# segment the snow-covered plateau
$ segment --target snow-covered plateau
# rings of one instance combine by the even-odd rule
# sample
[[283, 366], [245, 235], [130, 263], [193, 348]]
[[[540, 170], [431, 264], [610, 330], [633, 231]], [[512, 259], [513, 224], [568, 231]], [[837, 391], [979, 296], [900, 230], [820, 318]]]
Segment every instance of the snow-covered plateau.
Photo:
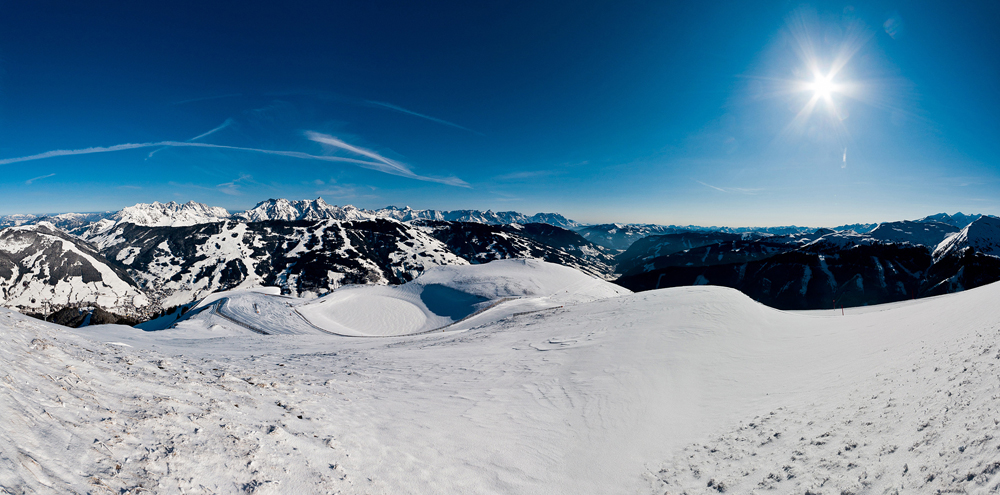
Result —
[[[570, 268], [537, 261], [506, 260], [487, 264], [436, 267], [400, 287], [340, 288], [317, 300], [281, 296], [278, 290], [238, 290], [212, 295], [171, 328], [152, 332], [114, 324], [70, 329], [0, 309], [0, 488], [3, 493], [670, 493], [990, 493], [1000, 490], [1000, 313], [998, 284], [920, 300], [835, 311], [785, 312], [766, 307], [732, 289], [702, 286], [652, 290], [636, 294]], [[376, 306], [381, 326], [361, 315]], [[361, 336], [330, 335], [346, 328]]]

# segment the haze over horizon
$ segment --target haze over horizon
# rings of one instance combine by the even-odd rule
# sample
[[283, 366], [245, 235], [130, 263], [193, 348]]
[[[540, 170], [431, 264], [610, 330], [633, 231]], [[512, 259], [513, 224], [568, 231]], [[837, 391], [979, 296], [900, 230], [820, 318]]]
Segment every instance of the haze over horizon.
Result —
[[940, 212], [1000, 214], [999, 132], [1000, 36], [993, 27], [1000, 18], [1000, 4], [980, 2], [959, 7], [919, 2], [884, 1], [767, 5], [661, 3], [564, 5], [554, 2], [515, 7], [503, 2], [427, 6], [384, 2], [353, 6], [208, 4], [83, 5], [54, 2], [3, 5], [0, 27], [0, 214], [115, 210], [137, 203], [192, 200], [237, 211], [268, 198], [314, 198], [371, 209], [398, 204], [420, 209], [555, 212], [577, 221], [742, 226], [804, 225], [821, 226], [918, 218]]

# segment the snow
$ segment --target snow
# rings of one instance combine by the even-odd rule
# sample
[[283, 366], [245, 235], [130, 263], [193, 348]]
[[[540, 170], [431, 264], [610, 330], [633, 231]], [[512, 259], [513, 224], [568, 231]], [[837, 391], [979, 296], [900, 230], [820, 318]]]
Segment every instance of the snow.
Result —
[[[342, 287], [327, 295], [313, 299], [282, 297], [273, 292], [268, 296], [256, 291], [230, 291], [214, 294], [197, 305], [196, 310], [223, 301], [211, 312], [203, 312], [186, 322], [185, 326], [218, 324], [218, 316], [260, 333], [313, 334], [322, 332], [345, 336], [393, 336], [414, 334], [442, 329], [475, 314], [479, 323], [507, 317], [515, 313], [551, 308], [630, 293], [628, 290], [569, 268], [537, 260], [510, 259], [478, 265], [433, 266], [415, 280], [399, 286], [356, 285]], [[270, 318], [271, 311], [280, 317]]]
[[47, 311], [54, 307], [87, 304], [97, 304], [112, 311], [127, 313], [150, 304], [149, 299], [122, 274], [116, 272], [90, 248], [80, 245], [70, 237], [60, 233], [46, 221], [37, 224], [6, 228], [0, 231], [0, 257], [18, 262], [10, 262], [5, 273], [0, 273], [0, 291], [7, 306], [37, 311]]
[[330, 205], [321, 198], [314, 200], [291, 201], [286, 199], [270, 199], [259, 203], [253, 208], [241, 213], [234, 214], [232, 218], [252, 222], [275, 220], [312, 220], [331, 219], [343, 221], [373, 220], [378, 218], [389, 219], [405, 222], [416, 220], [442, 220], [502, 225], [536, 223], [546, 223], [565, 228], [575, 227], [580, 224], [553, 213], [539, 213], [531, 216], [515, 212], [499, 212], [472, 210], [442, 211], [436, 210], [416, 210], [409, 207], [400, 207], [391, 206], [374, 210], [359, 209], [351, 205], [340, 206]]
[[[220, 319], [199, 321], [207, 307], [174, 329], [148, 333], [120, 325], [68, 329], [0, 310], [0, 441], [0, 492], [181, 493], [795, 493], [983, 493], [1000, 491], [998, 381], [1000, 367], [998, 285], [883, 307], [853, 308], [844, 316], [827, 312], [781, 312], [758, 304], [734, 290], [708, 286], [674, 288], [633, 294], [604, 292], [600, 281], [526, 260], [521, 267], [491, 264], [430, 270], [415, 281], [424, 287], [441, 286], [483, 297], [521, 296], [438, 332], [408, 337], [346, 338], [328, 335], [259, 335]], [[546, 300], [548, 310], [499, 317], [489, 313], [524, 299]]]
[[933, 250], [942, 240], [952, 235], [959, 229], [949, 224], [937, 222], [922, 222], [901, 221], [881, 223], [866, 235], [883, 242], [898, 243], [908, 242], [912, 244], [925, 246]]
[[371, 220], [374, 216], [351, 205], [346, 205], [342, 207], [327, 204], [321, 197], [314, 200], [290, 201], [286, 199], [270, 199], [259, 203], [253, 208], [244, 212], [233, 215], [234, 218], [251, 222], [278, 220], [287, 221], [332, 219], [344, 221]]
[[119, 225], [127, 223], [144, 226], [171, 226], [176, 227], [224, 221], [232, 215], [223, 207], [214, 207], [192, 201], [182, 204], [174, 202], [160, 203], [155, 201], [149, 204], [141, 203], [123, 209], [95, 222], [80, 233], [81, 237], [88, 240], [108, 233]]
[[981, 216], [957, 233], [942, 240], [933, 251], [933, 256], [936, 261], [967, 248], [971, 248], [980, 253], [995, 256], [1000, 256], [1000, 218], [989, 216]]

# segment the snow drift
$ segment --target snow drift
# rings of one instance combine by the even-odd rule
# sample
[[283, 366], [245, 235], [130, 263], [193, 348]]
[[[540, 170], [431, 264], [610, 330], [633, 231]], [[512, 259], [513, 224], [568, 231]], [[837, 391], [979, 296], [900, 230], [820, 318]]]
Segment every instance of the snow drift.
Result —
[[9, 425], [0, 431], [0, 492], [297, 493], [880, 493], [987, 492], [1000, 490], [997, 437], [1000, 358], [999, 285], [887, 307], [868, 307], [861, 314], [821, 312], [787, 313], [761, 306], [734, 290], [715, 287], [687, 287], [608, 297], [564, 286], [541, 265], [533, 281], [502, 281], [485, 273], [429, 272], [424, 288], [439, 285], [486, 298], [527, 292], [576, 302], [559, 308], [480, 321], [470, 317], [445, 331], [411, 337], [349, 339], [322, 335], [268, 336], [221, 330], [197, 336], [179, 329], [148, 333], [118, 326], [70, 330], [0, 310], [0, 414]]

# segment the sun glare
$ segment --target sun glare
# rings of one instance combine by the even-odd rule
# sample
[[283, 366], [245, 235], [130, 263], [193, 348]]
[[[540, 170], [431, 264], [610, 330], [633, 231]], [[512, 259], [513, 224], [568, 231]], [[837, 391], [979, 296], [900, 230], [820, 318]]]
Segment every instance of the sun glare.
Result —
[[817, 74], [814, 81], [807, 85], [807, 89], [813, 91], [815, 96], [822, 99], [826, 99], [830, 98], [832, 94], [838, 90], [837, 84], [833, 83], [830, 76], [825, 76]]

